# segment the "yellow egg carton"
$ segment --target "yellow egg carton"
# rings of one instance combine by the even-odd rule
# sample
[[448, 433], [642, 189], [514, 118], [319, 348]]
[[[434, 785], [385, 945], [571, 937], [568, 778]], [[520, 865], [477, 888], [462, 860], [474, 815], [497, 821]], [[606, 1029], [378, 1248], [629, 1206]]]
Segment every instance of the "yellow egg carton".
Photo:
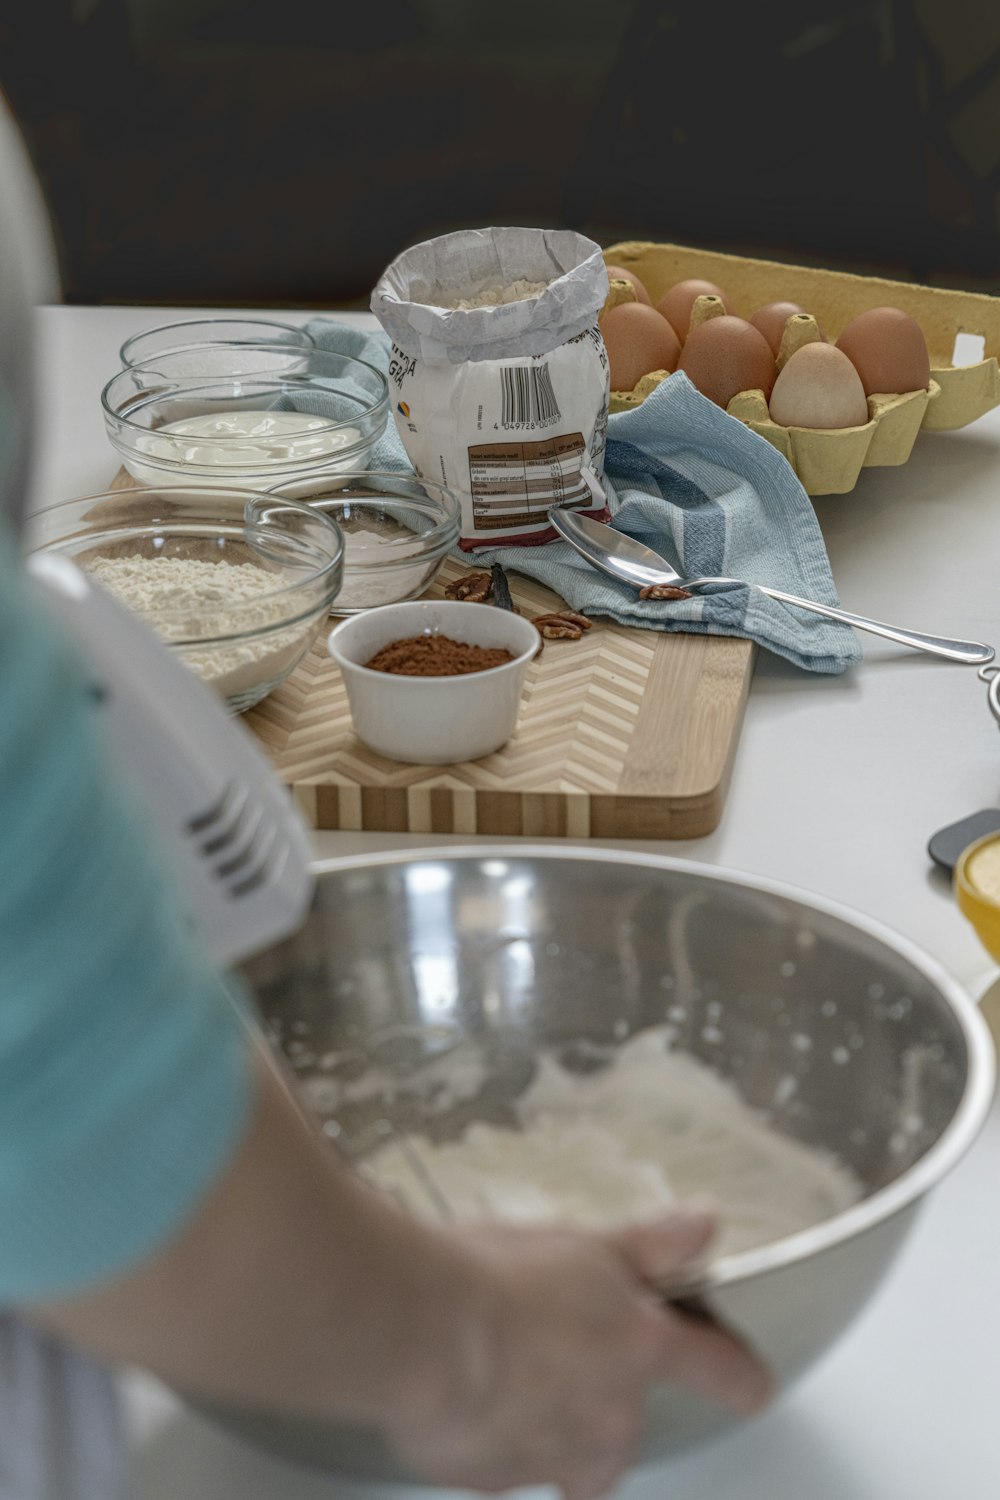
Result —
[[[855, 487], [862, 467], [902, 465], [909, 459], [919, 429], [950, 430], [965, 426], [1000, 404], [1000, 298], [833, 271], [820, 270], [669, 244], [622, 242], [604, 250], [605, 262], [633, 272], [647, 289], [654, 305], [676, 282], [699, 277], [723, 287], [739, 316], [747, 318], [760, 306], [778, 300], [795, 302], [808, 310], [831, 343], [854, 316], [875, 307], [893, 306], [911, 315], [922, 327], [930, 355], [931, 377], [929, 389], [902, 394], [876, 394], [868, 398], [869, 421], [862, 426], [825, 430], [781, 426], [771, 420], [763, 391], [743, 391], [730, 400], [727, 410], [774, 445], [789, 462], [810, 495], [846, 493]], [[658, 370], [644, 377], [631, 392], [611, 392], [612, 413], [638, 406], [667, 375]], [[956, 367], [951, 360], [959, 332], [984, 338], [984, 358], [976, 363]], [[636, 298], [630, 282], [614, 280], [605, 308]], [[790, 350], [784, 341], [778, 365]]]

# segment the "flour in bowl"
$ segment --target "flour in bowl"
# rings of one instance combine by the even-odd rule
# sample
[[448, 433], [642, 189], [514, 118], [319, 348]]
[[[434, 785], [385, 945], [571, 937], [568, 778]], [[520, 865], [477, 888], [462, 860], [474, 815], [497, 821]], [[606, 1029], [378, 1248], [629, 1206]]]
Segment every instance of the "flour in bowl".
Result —
[[781, 1134], [741, 1099], [733, 1086], [687, 1053], [669, 1050], [669, 1029], [659, 1026], [639, 1033], [622, 1046], [607, 1067], [589, 1073], [567, 1072], [552, 1055], [542, 1055], [535, 1079], [516, 1104], [520, 1130], [474, 1122], [457, 1141], [437, 1145], [419, 1134], [404, 1138], [403, 1149], [391, 1139], [365, 1160], [367, 1169], [384, 1187], [398, 1189], [419, 1213], [437, 1218], [435, 1205], [415, 1184], [411, 1164], [416, 1154], [458, 1220], [493, 1218], [516, 1223], [560, 1222], [599, 1229], [653, 1218], [681, 1199], [709, 1196], [721, 1215], [717, 1253], [731, 1253], [768, 1243], [825, 1220], [861, 1199], [862, 1183], [832, 1155]]
[[[297, 606], [287, 596], [264, 598], [283, 586], [282, 578], [252, 563], [209, 562], [199, 558], [129, 556], [96, 558], [85, 565], [88, 574], [134, 612], [145, 618], [162, 640], [171, 643], [230, 636], [216, 645], [185, 644], [181, 649], [184, 662], [224, 697], [232, 699], [247, 695], [283, 676], [311, 639], [314, 626], [298, 623], [286, 630], [269, 629], [297, 612]], [[249, 632], [268, 632], [248, 639], [231, 639]]]

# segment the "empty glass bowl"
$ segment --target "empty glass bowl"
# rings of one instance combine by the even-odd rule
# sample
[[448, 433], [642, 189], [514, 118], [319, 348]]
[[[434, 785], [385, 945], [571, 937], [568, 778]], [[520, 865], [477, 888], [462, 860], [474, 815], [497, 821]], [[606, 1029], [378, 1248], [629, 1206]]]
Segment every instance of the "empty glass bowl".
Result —
[[121, 366], [127, 368], [167, 354], [183, 355], [190, 362], [190, 373], [204, 373], [213, 370], [212, 357], [206, 362], [206, 351], [211, 348], [236, 349], [241, 345], [254, 346], [261, 356], [269, 345], [308, 350], [315, 348], [313, 338], [303, 327], [267, 319], [231, 318], [203, 318], [178, 321], [148, 329], [127, 339], [120, 349]]
[[385, 377], [373, 365], [350, 356], [311, 350], [289, 367], [259, 372], [167, 377], [156, 360], [122, 370], [101, 392], [105, 426], [110, 441], [128, 472], [142, 485], [232, 484], [265, 490], [286, 481], [311, 479], [363, 469], [388, 419], [388, 389]]
[[187, 665], [218, 692], [233, 712], [243, 712], [261, 700], [289, 675], [313, 644], [342, 580], [343, 542], [336, 525], [322, 513], [292, 500], [272, 498], [251, 490], [170, 486], [119, 490], [74, 499], [37, 512], [31, 519], [30, 550], [64, 555], [142, 617]]
[[343, 535], [345, 548], [343, 584], [331, 611], [338, 615], [352, 614], [378, 606], [417, 598], [431, 585], [447, 555], [457, 547], [460, 525], [460, 503], [447, 488], [411, 474], [369, 471], [322, 482], [299, 482], [278, 487], [272, 493], [300, 498], [335, 521]]
[[299, 344], [268, 342], [235, 341], [223, 343], [203, 343], [161, 352], [133, 362], [128, 368], [144, 390], [153, 390], [179, 380], [209, 379], [259, 375], [296, 374], [308, 371], [310, 358], [318, 352]]

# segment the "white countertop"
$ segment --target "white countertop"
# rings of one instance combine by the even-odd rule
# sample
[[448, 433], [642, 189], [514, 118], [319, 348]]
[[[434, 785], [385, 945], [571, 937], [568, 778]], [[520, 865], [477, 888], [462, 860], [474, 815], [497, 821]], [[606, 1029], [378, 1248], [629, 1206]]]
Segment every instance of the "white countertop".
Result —
[[[725, 812], [716, 833], [697, 841], [618, 843], [771, 876], [863, 910], [919, 943], [979, 996], [998, 973], [955, 906], [947, 882], [926, 858], [926, 843], [933, 831], [980, 808], [1000, 805], [1000, 737], [974, 669], [944, 663], [865, 635], [863, 665], [839, 679], [810, 677], [760, 652]], [[830, 1500], [994, 1500], [1000, 1484], [993, 1432], [1000, 1393], [1000, 1192], [1000, 1107], [966, 1160], [932, 1195], [884, 1288], [835, 1348], [774, 1410], [740, 1433], [636, 1475], [620, 1492], [623, 1500]], [[898, 469], [866, 469], [853, 493], [815, 502], [844, 607], [918, 629], [1000, 643], [1000, 408], [962, 432], [920, 435], [912, 461]], [[117, 349], [129, 334], [184, 315], [181, 310], [52, 307], [39, 312], [43, 424], [32, 506], [104, 489], [118, 467], [103, 431], [99, 391], [118, 367]], [[126, 1378], [138, 1500], [199, 1494], [217, 1500], [352, 1500], [375, 1492], [280, 1463], [231, 1439], [182, 1409], [150, 1379]], [[465, 841], [447, 837], [325, 833], [314, 836], [317, 855]]]

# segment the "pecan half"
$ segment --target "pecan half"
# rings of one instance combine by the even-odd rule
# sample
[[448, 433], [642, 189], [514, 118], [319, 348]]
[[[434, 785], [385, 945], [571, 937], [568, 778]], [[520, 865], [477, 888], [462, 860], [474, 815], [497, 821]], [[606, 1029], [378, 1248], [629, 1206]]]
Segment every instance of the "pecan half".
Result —
[[456, 578], [444, 588], [445, 598], [470, 602], [484, 602], [489, 599], [493, 586], [493, 580], [490, 570], [476, 570]]
[[592, 623], [582, 616], [570, 611], [549, 613], [534, 617], [533, 623], [545, 639], [558, 639], [577, 640], [581, 639], [585, 629], [589, 629]]
[[639, 600], [680, 600], [692, 598], [691, 592], [682, 588], [667, 584], [656, 584], [643, 587], [639, 592]]

